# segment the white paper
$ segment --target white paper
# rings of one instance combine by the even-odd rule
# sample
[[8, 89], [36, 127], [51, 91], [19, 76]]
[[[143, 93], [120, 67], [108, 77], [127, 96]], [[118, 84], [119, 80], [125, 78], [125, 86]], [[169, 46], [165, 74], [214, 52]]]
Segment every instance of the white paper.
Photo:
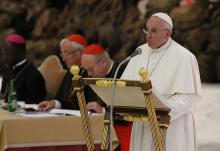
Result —
[[79, 110], [74, 110], [60, 109], [52, 109], [52, 111], [51, 109], [49, 113], [54, 114], [61, 114], [68, 115], [72, 115], [80, 117], [81, 115]]
[[[32, 108], [36, 110], [36, 111], [31, 112], [33, 111], [26, 112], [21, 110], [20, 112], [19, 109], [16, 113], [17, 116], [28, 117], [34, 118], [45, 117], [53, 117], [60, 116], [71, 115], [81, 117], [80, 111], [79, 110], [75, 110], [61, 109], [52, 109], [48, 111], [39, 111], [38, 109], [38, 105], [36, 104], [26, 104], [25, 103], [24, 108]], [[91, 114], [90, 110], [88, 113], [88, 114], [94, 116], [101, 115], [103, 114], [94, 114], [96, 113]]]
[[27, 112], [29, 113], [25, 112], [19, 112], [15, 114], [18, 116], [32, 118], [38, 118], [53, 117], [57, 117], [62, 115], [51, 114], [49, 113], [38, 112], [34, 113], [36, 112]]
[[38, 105], [36, 104], [26, 104], [25, 103], [24, 108], [34, 108], [32, 109], [38, 110]]
[[24, 117], [30, 117], [34, 118], [43, 117], [53, 117], [60, 116], [71, 115], [80, 117], [81, 115], [80, 116], [80, 112], [79, 110], [75, 110], [59, 109], [54, 109], [47, 111], [39, 111], [38, 109], [38, 105], [36, 104], [26, 104], [25, 103], [24, 108], [32, 108], [36, 110], [36, 111], [31, 112], [33, 111], [25, 112], [26, 111], [20, 112], [18, 111], [16, 114], [16, 115]]

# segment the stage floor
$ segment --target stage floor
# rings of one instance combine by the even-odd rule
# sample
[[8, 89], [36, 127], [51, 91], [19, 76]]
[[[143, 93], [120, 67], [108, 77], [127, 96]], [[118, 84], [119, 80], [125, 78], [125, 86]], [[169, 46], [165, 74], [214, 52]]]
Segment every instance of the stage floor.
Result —
[[220, 149], [220, 99], [220, 84], [213, 84], [203, 83], [202, 86], [203, 90], [202, 99], [195, 104], [195, 109], [198, 120], [197, 125], [198, 142], [199, 146], [199, 151], [219, 151]]

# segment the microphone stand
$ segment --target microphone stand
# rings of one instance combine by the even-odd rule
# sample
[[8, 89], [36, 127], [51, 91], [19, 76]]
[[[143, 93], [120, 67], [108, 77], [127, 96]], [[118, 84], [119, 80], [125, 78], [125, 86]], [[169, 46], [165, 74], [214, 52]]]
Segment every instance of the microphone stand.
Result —
[[119, 70], [122, 65], [128, 61], [133, 57], [137, 55], [140, 55], [142, 53], [142, 49], [141, 48], [137, 48], [134, 52], [120, 63], [116, 69], [113, 80], [112, 93], [112, 100], [110, 110], [110, 132], [109, 130], [110, 134], [110, 140], [109, 138], [110, 147], [110, 151], [112, 151], [112, 137], [113, 121], [113, 109], [115, 98], [115, 88], [116, 78]]
[[109, 130], [110, 134], [110, 138], [109, 140], [110, 146], [110, 151], [112, 151], [112, 138], [113, 140], [112, 136], [113, 122], [113, 109], [115, 98], [115, 84], [117, 75], [119, 70], [122, 65], [131, 59], [131, 56], [128, 57], [120, 63], [116, 69], [116, 71], [114, 75], [113, 81], [112, 92], [112, 100], [110, 110], [110, 132]]

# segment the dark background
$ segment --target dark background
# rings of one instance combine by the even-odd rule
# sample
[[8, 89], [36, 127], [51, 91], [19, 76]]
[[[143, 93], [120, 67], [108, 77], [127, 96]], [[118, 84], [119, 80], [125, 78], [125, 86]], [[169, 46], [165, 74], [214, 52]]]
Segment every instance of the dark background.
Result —
[[[27, 56], [37, 67], [48, 55], [53, 54], [59, 50], [59, 41], [64, 37], [73, 33], [79, 33], [84, 35], [90, 44], [95, 42], [103, 45], [108, 50], [110, 54], [115, 60], [120, 61], [132, 52], [138, 45], [145, 43], [145, 35], [141, 32], [145, 25], [146, 19], [153, 13], [160, 11], [166, 12], [172, 17], [174, 24], [174, 33], [173, 38], [178, 42], [195, 54], [199, 63], [202, 82], [220, 82], [220, 4], [219, 0], [212, 1], [206, 0], [196, 0], [192, 5], [180, 5], [180, 1], [174, 0], [148, 0], [147, 6], [143, 6], [147, 10], [143, 17], [137, 6], [141, 0], [54, 0], [0, 0], [0, 45], [5, 36], [10, 33], [18, 33], [24, 36], [27, 40]], [[3, 66], [0, 59], [0, 72], [3, 72]]]

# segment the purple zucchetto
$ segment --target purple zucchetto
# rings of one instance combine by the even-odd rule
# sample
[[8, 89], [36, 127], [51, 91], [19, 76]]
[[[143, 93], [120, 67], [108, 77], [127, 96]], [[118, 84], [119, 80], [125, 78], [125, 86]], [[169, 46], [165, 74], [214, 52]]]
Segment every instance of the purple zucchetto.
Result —
[[7, 42], [18, 44], [25, 44], [26, 42], [26, 41], [23, 36], [16, 34], [11, 34], [7, 36], [5, 40]]

